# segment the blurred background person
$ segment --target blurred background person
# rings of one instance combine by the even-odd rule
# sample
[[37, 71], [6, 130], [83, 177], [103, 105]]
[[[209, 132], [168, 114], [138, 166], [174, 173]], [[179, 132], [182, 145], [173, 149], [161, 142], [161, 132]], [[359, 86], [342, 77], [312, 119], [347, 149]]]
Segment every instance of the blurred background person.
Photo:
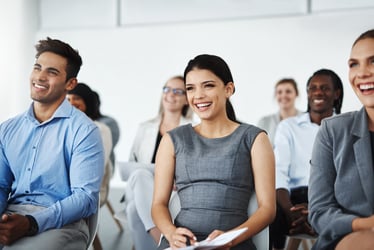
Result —
[[275, 220], [270, 226], [270, 243], [273, 249], [284, 249], [287, 235], [302, 234], [308, 234], [313, 236], [316, 235], [307, 220], [308, 210], [308, 186], [311, 154], [314, 140], [320, 126], [322, 120], [335, 114], [340, 114], [343, 100], [343, 86], [340, 78], [334, 71], [327, 69], [321, 69], [313, 73], [313, 74], [308, 80], [306, 85], [308, 102], [307, 112], [295, 117], [288, 118], [280, 122], [277, 127], [274, 142], [274, 148], [276, 171], [276, 184], [277, 212]]
[[116, 157], [115, 159], [115, 154], [114, 150], [120, 138], [120, 130], [117, 120], [112, 117], [108, 115], [104, 114], [101, 113], [101, 101], [100, 96], [96, 91], [92, 91], [96, 99], [96, 102], [98, 106], [97, 109], [98, 117], [96, 120], [101, 122], [105, 124], [109, 127], [111, 131], [112, 141], [112, 147], [110, 155], [110, 159], [112, 164], [113, 169], [115, 167]]
[[279, 108], [279, 110], [275, 113], [262, 117], [259, 121], [257, 125], [261, 128], [267, 131], [270, 140], [273, 144], [276, 128], [280, 121], [286, 118], [290, 117], [295, 116], [301, 113], [295, 106], [295, 102], [299, 94], [299, 93], [296, 81], [292, 78], [283, 78], [276, 83], [275, 87], [274, 96]]
[[[112, 171], [112, 163], [110, 160], [110, 153], [112, 149], [112, 137], [111, 132], [109, 127], [103, 123], [98, 121], [99, 115], [98, 108], [97, 99], [95, 95], [89, 86], [84, 83], [78, 83], [74, 89], [68, 91], [67, 96], [67, 100], [75, 107], [83, 112], [92, 119], [99, 129], [101, 134], [102, 139], [104, 148], [105, 163], [104, 168], [104, 174], [101, 185], [100, 190], [100, 208], [106, 203], [108, 199], [109, 189], [109, 182], [111, 177]], [[93, 245], [95, 250], [99, 250], [102, 249], [100, 241], [98, 235], [96, 235]]]
[[152, 168], [139, 167], [135, 169], [128, 169], [128, 176], [125, 194], [126, 217], [133, 241], [136, 250], [149, 250], [156, 249], [161, 235], [160, 231], [154, 224], [151, 215], [151, 208], [153, 191], [154, 175], [154, 166], [156, 155], [161, 138], [167, 132], [181, 125], [192, 123], [192, 115], [187, 102], [183, 76], [176, 76], [169, 79], [162, 88], [162, 93], [159, 111], [158, 115], [154, 118], [140, 124], [131, 149], [129, 161], [149, 164]]

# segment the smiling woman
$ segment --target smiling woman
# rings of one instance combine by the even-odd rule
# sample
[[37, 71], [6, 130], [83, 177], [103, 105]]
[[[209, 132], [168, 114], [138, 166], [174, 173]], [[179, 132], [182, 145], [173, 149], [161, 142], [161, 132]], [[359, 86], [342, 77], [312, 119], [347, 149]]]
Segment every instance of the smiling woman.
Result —
[[374, 31], [372, 28], [359, 36], [353, 44], [349, 60], [349, 79], [353, 90], [362, 104], [361, 110], [347, 113], [324, 120], [316, 139], [311, 160], [310, 185], [310, 213], [309, 217], [312, 225], [319, 235], [314, 248], [323, 250], [328, 249], [346, 250], [351, 249], [372, 249], [374, 244], [374, 217], [373, 213], [374, 201], [374, 174], [373, 169], [374, 139]]
[[[128, 176], [125, 192], [126, 208], [127, 220], [134, 244], [135, 249], [145, 249], [149, 250], [156, 249], [161, 234], [158, 228], [154, 224], [151, 217], [151, 209], [153, 189], [153, 170], [157, 152], [161, 138], [165, 134], [176, 127], [192, 122], [191, 114], [186, 97], [184, 84], [184, 80], [182, 76], [175, 76], [167, 80], [162, 89], [162, 93], [160, 103], [159, 114], [154, 118], [141, 123], [139, 126], [131, 149], [129, 161], [138, 163], [140, 164], [133, 164], [134, 168], [130, 169], [123, 169], [124, 176]], [[145, 169], [144, 165], [150, 166]]]
[[[162, 138], [156, 159], [155, 176], [155, 187], [152, 208], [152, 216], [156, 225], [164, 235], [158, 249], [163, 249], [167, 247], [174, 249], [197, 243], [208, 238], [213, 239], [227, 231], [243, 228], [249, 228], [241, 236], [224, 245], [234, 250], [255, 249], [251, 237], [258, 233], [272, 221], [275, 213], [274, 168], [274, 157], [271, 145], [264, 131], [252, 125], [237, 122], [234, 111], [229, 99], [235, 91], [235, 87], [230, 69], [224, 60], [216, 55], [200, 55], [189, 61], [184, 73], [187, 97], [188, 103], [202, 121], [194, 127], [190, 124], [179, 127], [167, 132]], [[182, 208], [173, 222], [168, 208], [171, 193], [174, 186], [174, 180]], [[249, 217], [247, 212], [250, 198], [256, 189], [258, 208], [255, 213]]]
[[273, 114], [264, 116], [259, 120], [258, 125], [261, 128], [266, 130], [268, 134], [270, 141], [273, 143], [276, 128], [280, 121], [286, 118], [291, 117], [297, 115], [301, 113], [300, 111], [296, 109], [295, 105], [295, 101], [299, 94], [297, 84], [295, 80], [291, 78], [283, 78], [276, 83], [275, 88], [275, 93], [274, 95], [279, 107], [279, 111]]

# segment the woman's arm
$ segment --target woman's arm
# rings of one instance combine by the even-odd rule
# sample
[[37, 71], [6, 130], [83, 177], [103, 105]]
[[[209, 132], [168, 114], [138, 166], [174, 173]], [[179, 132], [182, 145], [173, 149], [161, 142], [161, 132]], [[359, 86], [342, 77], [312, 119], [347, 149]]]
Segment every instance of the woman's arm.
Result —
[[309, 221], [318, 234], [323, 234], [323, 237], [333, 239], [351, 232], [352, 230], [352, 220], [357, 216], [348, 213], [348, 210], [343, 211], [341, 206], [337, 201], [335, 195], [336, 191], [335, 188], [337, 175], [333, 153], [334, 152], [333, 147], [334, 144], [325, 123], [323, 121], [314, 143], [311, 161], [308, 195], [309, 201]]
[[250, 216], [248, 220], [237, 228], [249, 227], [246, 233], [237, 238], [233, 242], [233, 246], [244, 240], [258, 233], [271, 223], [275, 217], [276, 209], [275, 186], [275, 165], [274, 156], [271, 144], [266, 134], [264, 133], [260, 133], [255, 140], [250, 153], [251, 154], [255, 188], [258, 205], [258, 208], [256, 212]]
[[155, 224], [169, 242], [170, 245], [173, 249], [177, 247], [184, 247], [187, 240], [187, 236], [193, 243], [194, 235], [188, 229], [182, 228], [177, 229], [173, 222], [168, 207], [170, 196], [173, 189], [175, 168], [175, 160], [174, 147], [169, 134], [165, 134], [160, 143], [156, 158], [154, 190], [152, 208], [152, 217]]

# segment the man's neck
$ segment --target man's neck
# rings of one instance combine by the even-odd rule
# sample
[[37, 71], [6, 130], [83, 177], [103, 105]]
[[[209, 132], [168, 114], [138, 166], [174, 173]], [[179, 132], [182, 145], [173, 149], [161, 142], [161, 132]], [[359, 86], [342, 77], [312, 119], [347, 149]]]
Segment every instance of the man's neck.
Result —
[[333, 115], [333, 110], [329, 110], [331, 111], [327, 111], [322, 113], [313, 112], [309, 112], [310, 118], [312, 123], [316, 123], [316, 124], [320, 125], [322, 120], [327, 117], [329, 117]]
[[61, 104], [64, 100], [65, 99], [61, 99], [63, 100], [57, 101], [51, 104], [49, 103], [47, 104], [35, 101], [34, 100], [33, 107], [34, 115], [37, 120], [41, 123], [50, 119]]

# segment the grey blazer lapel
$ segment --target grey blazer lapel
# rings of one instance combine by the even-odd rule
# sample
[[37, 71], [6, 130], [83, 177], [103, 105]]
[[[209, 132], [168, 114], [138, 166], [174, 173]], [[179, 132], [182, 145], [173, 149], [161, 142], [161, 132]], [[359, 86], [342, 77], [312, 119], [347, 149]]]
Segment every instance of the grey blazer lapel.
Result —
[[365, 111], [366, 110], [362, 109], [355, 115], [352, 129], [352, 133], [357, 139], [353, 146], [354, 150], [355, 157], [357, 162], [358, 170], [360, 177], [362, 186], [365, 194], [372, 208], [374, 208], [374, 185], [373, 178], [374, 180], [373, 163], [373, 158], [371, 148], [370, 134], [369, 134], [367, 122], [367, 116]]

